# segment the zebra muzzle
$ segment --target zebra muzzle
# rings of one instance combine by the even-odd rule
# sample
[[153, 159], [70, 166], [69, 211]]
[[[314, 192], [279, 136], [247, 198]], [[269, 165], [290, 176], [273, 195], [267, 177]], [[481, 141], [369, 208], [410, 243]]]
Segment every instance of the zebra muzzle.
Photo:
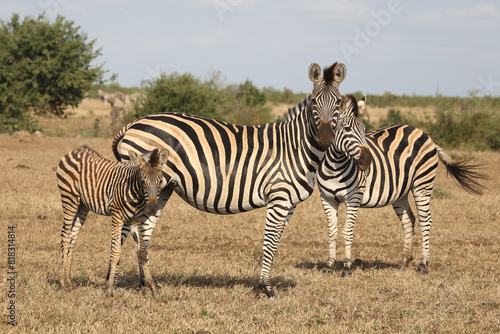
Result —
[[147, 204], [146, 208], [147, 212], [151, 215], [156, 215], [157, 211], [158, 211], [158, 207], [157, 198], [149, 198], [148, 204]]
[[368, 170], [371, 164], [372, 160], [372, 156], [370, 150], [366, 147], [362, 146], [360, 150], [360, 157], [357, 161], [358, 168], [362, 171], [364, 171]]
[[330, 121], [325, 121], [321, 120], [318, 129], [317, 139], [319, 143], [322, 147], [326, 149], [327, 148], [333, 143], [334, 139], [334, 135], [332, 122]]

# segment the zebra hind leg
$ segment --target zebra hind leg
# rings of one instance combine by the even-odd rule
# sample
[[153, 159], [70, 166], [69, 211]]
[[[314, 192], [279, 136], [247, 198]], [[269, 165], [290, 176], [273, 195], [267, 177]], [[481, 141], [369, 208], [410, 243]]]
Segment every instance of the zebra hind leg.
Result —
[[346, 220], [343, 232], [344, 241], [345, 245], [345, 252], [344, 267], [341, 276], [344, 277], [351, 276], [352, 274], [351, 268], [352, 266], [351, 247], [353, 239], [353, 233], [354, 225], [359, 209], [359, 205], [357, 200], [354, 205], [350, 204], [351, 203], [346, 203]]
[[75, 286], [71, 280], [71, 267], [73, 247], [75, 246], [80, 228], [83, 226], [88, 213], [88, 209], [82, 205], [72, 205], [68, 202], [64, 202], [64, 222], [61, 234], [62, 262], [63, 262], [62, 275], [60, 282], [62, 288], [71, 288]]
[[421, 230], [422, 244], [422, 252], [419, 265], [416, 273], [423, 274], [428, 274], [428, 267], [430, 260], [430, 231], [432, 223], [432, 219], [430, 211], [430, 200], [432, 189], [428, 190], [429, 189], [414, 194], [415, 201], [418, 213], [420, 230]]
[[404, 248], [403, 257], [399, 267], [400, 270], [403, 270], [407, 268], [409, 263], [413, 260], [413, 253], [412, 249], [413, 243], [413, 238], [415, 222], [415, 217], [412, 211], [408, 201], [408, 197], [407, 195], [398, 201], [393, 204], [393, 208], [400, 220], [404, 233]]
[[328, 238], [329, 242], [328, 251], [328, 258], [326, 262], [327, 268], [323, 269], [323, 273], [327, 274], [331, 274], [336, 262], [336, 253], [337, 235], [338, 231], [337, 227], [338, 219], [338, 209], [339, 203], [333, 201], [327, 200], [328, 197], [322, 195], [321, 198], [322, 205], [327, 218], [328, 230]]

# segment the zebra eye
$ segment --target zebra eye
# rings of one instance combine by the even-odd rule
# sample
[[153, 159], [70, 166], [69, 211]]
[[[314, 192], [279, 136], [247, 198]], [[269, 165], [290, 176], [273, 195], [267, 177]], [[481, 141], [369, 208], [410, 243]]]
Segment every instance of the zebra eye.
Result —
[[351, 132], [352, 128], [351, 130], [351, 127], [347, 126], [344, 128], [346, 130], [344, 131]]

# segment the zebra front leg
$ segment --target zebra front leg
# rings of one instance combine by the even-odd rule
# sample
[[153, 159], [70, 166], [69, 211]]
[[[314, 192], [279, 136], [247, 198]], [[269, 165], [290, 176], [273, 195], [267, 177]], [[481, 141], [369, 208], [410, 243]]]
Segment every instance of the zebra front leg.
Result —
[[[110, 266], [109, 277], [115, 277], [116, 268], [121, 256], [121, 241], [120, 239], [122, 228], [124, 224], [124, 219], [119, 211], [112, 210], [112, 222], [111, 243]], [[114, 279], [108, 279], [108, 297], [114, 297]]]
[[353, 239], [353, 230], [355, 221], [358, 213], [359, 207], [358, 201], [354, 204], [346, 203], [346, 220], [343, 232], [344, 241], [345, 245], [345, 252], [344, 267], [341, 276], [344, 277], [352, 275], [351, 267], [352, 267], [351, 247]]
[[270, 274], [274, 258], [284, 230], [296, 207], [289, 209], [282, 205], [268, 205], [263, 246], [263, 262], [261, 272], [259, 279], [259, 286], [264, 293], [270, 298], [275, 296], [275, 292], [271, 283]]
[[403, 228], [404, 234], [404, 251], [402, 261], [399, 267], [400, 270], [403, 270], [407, 268], [409, 263], [413, 260], [413, 253], [412, 249], [413, 243], [413, 237], [415, 222], [415, 217], [408, 202], [408, 197], [406, 196], [393, 204], [393, 207], [401, 222]]
[[[127, 225], [122, 226], [121, 239], [121, 245], [122, 249], [127, 237], [131, 230], [132, 229], [134, 229], [134, 225], [139, 225], [141, 221], [135, 221], [131, 226]], [[118, 261], [117, 266], [115, 271], [114, 282], [115, 287], [119, 285], [120, 281], [120, 272], [119, 268], [120, 264], [120, 261]], [[108, 267], [108, 272], [106, 277], [106, 281], [109, 281], [110, 277], [111, 267], [111, 262], [110, 260]]]
[[71, 280], [71, 274], [72, 252], [77, 240], [79, 231], [84, 223], [89, 210], [81, 205], [77, 205], [75, 210], [75, 205], [71, 205], [67, 201], [63, 210], [64, 219], [63, 228], [61, 232], [61, 237], [62, 259], [63, 265], [60, 283], [62, 288], [70, 288], [75, 286]]
[[328, 245], [328, 258], [326, 262], [328, 269], [324, 269], [322, 273], [331, 273], [334, 266], [336, 262], [336, 251], [337, 235], [338, 211], [339, 203], [332, 200], [327, 200], [326, 197], [322, 193], [321, 200], [327, 219], [329, 244]]
[[[157, 202], [158, 204], [158, 212], [154, 215], [148, 215], [146, 210], [142, 217], [142, 225], [140, 224], [135, 225], [132, 229], [132, 235], [136, 244], [137, 251], [139, 250], [139, 239], [138, 234], [142, 231], [142, 237], [144, 241], [144, 251], [146, 255], [146, 262], [149, 264], [148, 248], [151, 237], [155, 227], [158, 221], [162, 211], [169, 199], [173, 192], [173, 188], [169, 187], [165, 187], [161, 192]], [[140, 282], [142, 286], [146, 285], [146, 280], [143, 265], [144, 262], [141, 260], [139, 252], [137, 252], [139, 270], [140, 276]]]
[[144, 237], [146, 231], [141, 226], [140, 231], [137, 236], [134, 233], [134, 239], [138, 237], [137, 247], [137, 252], [140, 272], [141, 276], [141, 284], [148, 286], [151, 290], [152, 294], [154, 297], [158, 296], [160, 288], [161, 287], [157, 286], [153, 279], [150, 271], [148, 254], [147, 251], [147, 246], [145, 242]]

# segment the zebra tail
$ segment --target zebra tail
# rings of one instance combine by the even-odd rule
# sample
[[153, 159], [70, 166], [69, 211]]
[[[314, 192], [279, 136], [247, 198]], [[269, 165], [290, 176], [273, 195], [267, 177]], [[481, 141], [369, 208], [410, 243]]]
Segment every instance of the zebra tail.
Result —
[[442, 148], [436, 145], [440, 161], [445, 165], [448, 174], [451, 174], [452, 178], [457, 182], [460, 187], [469, 193], [475, 195], [482, 195], [485, 188], [479, 181], [488, 179], [488, 177], [477, 170], [484, 165], [476, 164], [470, 164], [470, 160], [468, 159], [462, 161], [456, 162], [446, 154]]
[[120, 142], [124, 136], [126, 132], [136, 121], [134, 121], [124, 126], [115, 136], [112, 145], [112, 150], [115, 157], [118, 161], [121, 161], [121, 157], [118, 151], [118, 146]]

